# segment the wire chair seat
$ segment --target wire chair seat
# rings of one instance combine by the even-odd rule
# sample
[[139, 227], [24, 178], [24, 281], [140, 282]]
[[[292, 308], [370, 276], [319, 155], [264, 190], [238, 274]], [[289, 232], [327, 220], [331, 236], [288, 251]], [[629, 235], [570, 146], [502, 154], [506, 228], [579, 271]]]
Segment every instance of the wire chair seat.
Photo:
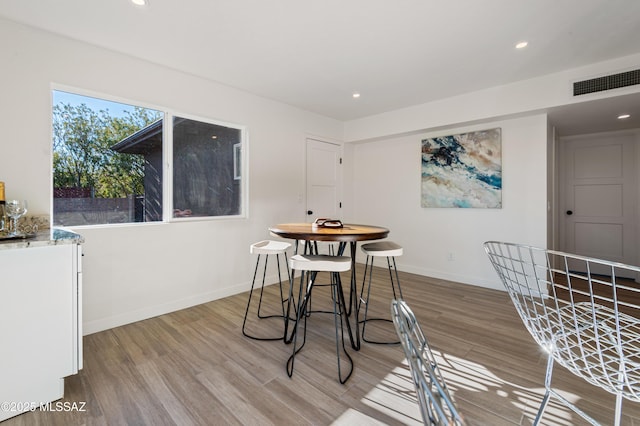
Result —
[[640, 272], [640, 268], [608, 261], [517, 244], [489, 241], [484, 244], [485, 250], [525, 326], [536, 342], [549, 353], [545, 383], [546, 392], [534, 423], [538, 424], [551, 397], [555, 398], [593, 424], [598, 424], [593, 418], [553, 390], [551, 383], [554, 362], [563, 366], [577, 376], [596, 386], [616, 395], [615, 424], [621, 424], [622, 397], [632, 401], [640, 401], [640, 285], [634, 281]]
[[[620, 393], [627, 399], [640, 401], [640, 323], [638, 319], [620, 312], [616, 323], [616, 311], [605, 306], [593, 306], [582, 302], [575, 305], [574, 309], [567, 307], [560, 310], [560, 318], [552, 318], [551, 324], [556, 323], [555, 338], [551, 343], [558, 355], [554, 357], [557, 362], [585, 380], [614, 394]], [[558, 325], [567, 324], [575, 320], [573, 329], [562, 328]]]

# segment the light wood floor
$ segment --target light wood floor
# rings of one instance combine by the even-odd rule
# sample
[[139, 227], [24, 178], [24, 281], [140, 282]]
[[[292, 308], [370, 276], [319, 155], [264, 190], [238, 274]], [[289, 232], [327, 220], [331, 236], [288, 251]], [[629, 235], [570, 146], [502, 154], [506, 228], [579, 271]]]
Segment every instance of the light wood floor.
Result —
[[[246, 293], [95, 334], [84, 337], [84, 369], [80, 374], [67, 378], [64, 403], [86, 403], [86, 412], [32, 412], [4, 421], [1, 426], [28, 425], [305, 425], [420, 424], [420, 419], [412, 386], [400, 347], [363, 344], [359, 352], [351, 352], [356, 366], [352, 378], [343, 386], [336, 379], [336, 364], [332, 316], [325, 314], [312, 314], [308, 326], [308, 342], [297, 358], [293, 378], [287, 376], [284, 364], [292, 348], [280, 342], [261, 342], [242, 337], [241, 326], [247, 297]], [[542, 395], [546, 359], [522, 326], [506, 293], [404, 273], [400, 273], [404, 297], [413, 309], [440, 359], [440, 365], [460, 407], [470, 425], [530, 425]], [[555, 384], [570, 398], [604, 424], [612, 424], [613, 397], [557, 368]], [[387, 287], [387, 271], [379, 268], [375, 273], [373, 294], [377, 295], [370, 305], [376, 315], [388, 315], [390, 292]], [[553, 403], [547, 410], [543, 424], [579, 425], [585, 422]], [[624, 402], [624, 425], [640, 424], [640, 404]], [[250, 324], [252, 331], [265, 333], [277, 329], [281, 324], [261, 319]], [[312, 305], [316, 310], [329, 305], [328, 289], [318, 288]], [[391, 323], [368, 329], [372, 334], [393, 336]], [[269, 294], [275, 294], [276, 286], [269, 286]]]

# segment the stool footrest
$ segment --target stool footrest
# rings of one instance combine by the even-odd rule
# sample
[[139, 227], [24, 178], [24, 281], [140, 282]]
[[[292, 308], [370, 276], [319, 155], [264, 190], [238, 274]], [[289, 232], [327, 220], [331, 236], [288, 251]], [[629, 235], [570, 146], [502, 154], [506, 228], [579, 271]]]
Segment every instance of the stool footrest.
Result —
[[[367, 338], [365, 333], [366, 323], [375, 321], [380, 322], [384, 322], [393, 323], [393, 319], [374, 317], [376, 318], [367, 317], [369, 318], [361, 320], [357, 323], [363, 324], [362, 335], [362, 340], [368, 343], [375, 344], [391, 345], [395, 345], [400, 344], [400, 340], [385, 341], [369, 339]], [[395, 334], [395, 327], [394, 332]]]

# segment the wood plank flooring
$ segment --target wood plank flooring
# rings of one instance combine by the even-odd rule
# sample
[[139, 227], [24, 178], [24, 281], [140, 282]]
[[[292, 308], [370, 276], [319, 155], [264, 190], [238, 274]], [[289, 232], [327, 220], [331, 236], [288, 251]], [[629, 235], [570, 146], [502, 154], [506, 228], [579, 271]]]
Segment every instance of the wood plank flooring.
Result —
[[[284, 366], [292, 347], [279, 341], [267, 342], [251, 340], [242, 335], [241, 328], [248, 292], [84, 337], [84, 368], [80, 374], [67, 378], [64, 403], [86, 403], [85, 411], [37, 411], [23, 414], [3, 422], [2, 426], [43, 425], [330, 425], [421, 424], [412, 383], [400, 347], [363, 343], [360, 352], [351, 351], [355, 364], [354, 374], [344, 386], [337, 382], [333, 317], [326, 314], [313, 314], [308, 321], [308, 342], [296, 359], [293, 378], [287, 376]], [[415, 312], [439, 359], [440, 366], [469, 425], [530, 425], [541, 399], [544, 387], [545, 357], [522, 325], [506, 293], [401, 272], [400, 277], [405, 299]], [[554, 382], [568, 397], [604, 424], [612, 424], [614, 397], [558, 368]], [[370, 315], [388, 316], [390, 295], [386, 269], [375, 269]], [[578, 417], [552, 402], [542, 422], [547, 425], [577, 425], [586, 424]], [[254, 332], [266, 335], [283, 326], [277, 319], [251, 320], [248, 326]], [[640, 425], [640, 404], [624, 401], [624, 425]], [[372, 323], [367, 326], [370, 337], [394, 337], [392, 324]], [[313, 308], [330, 308], [329, 289], [318, 288], [314, 294]], [[278, 286], [269, 286], [268, 295], [272, 302]]]

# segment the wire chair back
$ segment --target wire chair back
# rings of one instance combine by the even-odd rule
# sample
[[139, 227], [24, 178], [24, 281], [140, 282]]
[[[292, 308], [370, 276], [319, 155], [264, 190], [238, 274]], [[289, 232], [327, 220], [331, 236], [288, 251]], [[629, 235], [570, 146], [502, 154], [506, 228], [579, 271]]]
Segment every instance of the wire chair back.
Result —
[[640, 401], [640, 285], [635, 281], [640, 275], [640, 268], [619, 263], [523, 245], [493, 241], [487, 241], [484, 245], [485, 250], [525, 326], [536, 342], [549, 353], [545, 383], [546, 392], [534, 424], [539, 422], [551, 397], [555, 398], [593, 424], [598, 424], [593, 418], [553, 390], [551, 383], [554, 361], [588, 382], [616, 395], [615, 424], [620, 424], [623, 398], [634, 401]]
[[405, 301], [393, 299], [391, 303], [391, 312], [394, 325], [407, 359], [417, 395], [420, 409], [424, 424], [429, 425], [461, 425], [465, 424], [453, 401], [430, 347], [413, 312]]

